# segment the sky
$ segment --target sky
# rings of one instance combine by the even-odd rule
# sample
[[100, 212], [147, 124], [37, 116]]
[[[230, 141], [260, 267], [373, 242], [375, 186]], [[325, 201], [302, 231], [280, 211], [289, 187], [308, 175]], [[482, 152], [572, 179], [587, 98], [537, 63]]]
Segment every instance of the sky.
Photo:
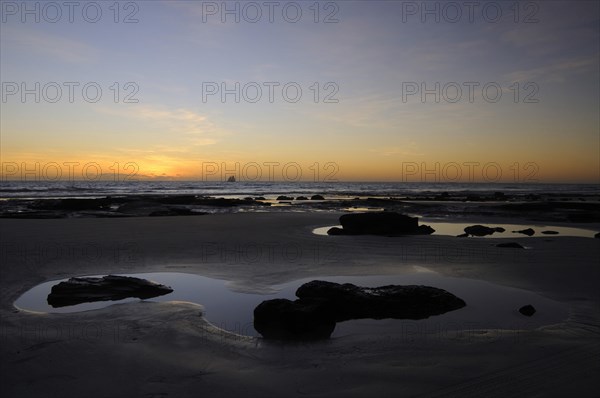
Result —
[[234, 173], [239, 180], [490, 182], [600, 182], [600, 3], [595, 1], [474, 2], [336, 1], [213, 2], [185, 1], [73, 2], [1, 2], [0, 67], [2, 86], [0, 151], [3, 179], [127, 178], [146, 179], [218, 180]]

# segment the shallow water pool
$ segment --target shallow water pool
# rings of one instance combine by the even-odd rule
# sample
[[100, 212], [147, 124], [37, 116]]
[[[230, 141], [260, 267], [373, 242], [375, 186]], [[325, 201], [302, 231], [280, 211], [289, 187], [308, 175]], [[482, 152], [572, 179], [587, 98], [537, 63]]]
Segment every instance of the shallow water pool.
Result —
[[[481, 224], [490, 227], [501, 227], [505, 229], [505, 232], [495, 232], [491, 235], [476, 238], [527, 238], [528, 236], [521, 233], [512, 232], [532, 228], [536, 233], [531, 237], [545, 237], [549, 238], [553, 237], [568, 236], [593, 238], [597, 231], [581, 228], [558, 226], [530, 225], [504, 224], [486, 223], [488, 224]], [[445, 235], [456, 236], [464, 233], [464, 228], [476, 224], [472, 223], [458, 223], [436, 222], [430, 222], [419, 220], [420, 225], [424, 224], [432, 227], [436, 231], [431, 235]], [[327, 231], [333, 227], [343, 227], [340, 225], [333, 225], [329, 226], [314, 228], [313, 233], [319, 235], [327, 235]], [[559, 234], [544, 234], [543, 231], [554, 231]]]
[[[467, 304], [465, 308], [419, 321], [390, 319], [382, 320], [363, 319], [338, 323], [332, 337], [371, 333], [396, 335], [410, 330], [428, 333], [486, 329], [532, 329], [541, 326], [560, 322], [568, 316], [567, 306], [531, 292], [472, 279], [445, 277], [422, 267], [414, 267], [414, 273], [402, 275], [350, 276], [324, 276], [302, 279], [274, 286], [271, 292], [262, 294], [240, 292], [235, 283], [192, 274], [165, 272], [133, 274], [126, 275], [147, 279], [170, 286], [174, 289], [173, 293], [146, 300], [155, 302], [186, 301], [202, 304], [205, 308], [205, 317], [215, 326], [241, 335], [258, 336], [253, 327], [253, 309], [263, 301], [275, 298], [295, 299], [295, 290], [302, 284], [315, 279], [373, 287], [392, 284], [407, 285], [411, 284], [432, 286], [444, 289], [463, 299]], [[116, 301], [107, 301], [81, 304], [67, 307], [54, 308], [48, 305], [46, 299], [53, 285], [67, 279], [46, 282], [36, 286], [25, 293], [13, 304], [21, 310], [48, 313], [69, 313], [93, 310], [119, 303], [139, 301], [135, 298]], [[526, 304], [532, 304], [538, 311], [531, 317], [524, 317], [517, 309]]]

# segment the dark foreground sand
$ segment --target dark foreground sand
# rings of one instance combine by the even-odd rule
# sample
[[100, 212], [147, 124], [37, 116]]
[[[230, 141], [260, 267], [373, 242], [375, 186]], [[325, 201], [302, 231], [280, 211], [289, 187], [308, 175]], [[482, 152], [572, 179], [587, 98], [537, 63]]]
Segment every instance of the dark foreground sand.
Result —
[[[395, 238], [356, 236], [315, 236], [311, 228], [337, 224], [338, 213], [248, 213], [181, 217], [109, 219], [0, 220], [1, 254], [0, 279], [0, 390], [1, 397], [171, 397], [396, 396], [597, 396], [600, 389], [600, 265], [600, 239], [543, 236], [510, 239], [531, 246], [531, 250], [496, 249], [494, 239], [464, 239], [440, 236], [419, 236]], [[325, 342], [285, 344], [244, 337], [215, 328], [203, 319], [201, 305], [177, 302], [163, 303], [142, 302], [112, 306], [101, 310], [70, 314], [38, 314], [15, 310], [12, 304], [21, 294], [41, 282], [77, 275], [169, 271], [191, 273], [231, 280], [237, 290], [261, 291], [272, 285], [312, 276], [413, 273], [414, 266], [423, 266], [447, 276], [474, 278], [530, 290], [567, 304], [571, 313], [565, 322], [528, 331], [480, 330], [421, 332], [411, 331], [395, 336], [362, 335], [337, 338]]]

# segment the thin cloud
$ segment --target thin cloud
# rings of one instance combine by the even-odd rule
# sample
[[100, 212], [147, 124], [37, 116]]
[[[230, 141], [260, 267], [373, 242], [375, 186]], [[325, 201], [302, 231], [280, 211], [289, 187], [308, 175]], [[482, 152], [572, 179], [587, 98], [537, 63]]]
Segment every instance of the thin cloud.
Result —
[[18, 29], [11, 27], [6, 27], [3, 31], [3, 46], [14, 47], [16, 50], [27, 49], [27, 51], [51, 57], [59, 61], [71, 63], [93, 63], [97, 61], [98, 57], [98, 51], [93, 47], [83, 42], [70, 38], [39, 32], [34, 30]]

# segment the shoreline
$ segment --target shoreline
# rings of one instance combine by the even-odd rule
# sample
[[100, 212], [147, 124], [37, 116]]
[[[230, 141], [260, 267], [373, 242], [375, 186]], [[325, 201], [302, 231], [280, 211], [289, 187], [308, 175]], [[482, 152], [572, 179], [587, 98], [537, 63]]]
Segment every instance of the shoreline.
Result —
[[[392, 391], [403, 395], [472, 393], [503, 396], [526, 391], [555, 397], [573, 391], [571, 384], [575, 379], [583, 395], [597, 389], [597, 336], [600, 331], [600, 296], [596, 291], [600, 273], [594, 262], [600, 257], [600, 240], [562, 236], [516, 237], [512, 240], [534, 246], [528, 251], [503, 250], [492, 245], [501, 238], [461, 239], [448, 236], [319, 236], [312, 233], [314, 227], [337, 224], [338, 212], [272, 212], [256, 213], [212, 214], [196, 217], [82, 218], [38, 220], [32, 219], [0, 219], [3, 262], [0, 281], [0, 316], [2, 320], [1, 368], [3, 396], [38, 396], [48, 391], [61, 391], [61, 396], [134, 396], [162, 392], [178, 396], [193, 396], [202, 390], [221, 397], [239, 393], [248, 396], [314, 395], [319, 396], [363, 396], [368, 393]], [[139, 302], [120, 304], [97, 310], [67, 314], [34, 314], [16, 310], [12, 304], [22, 293], [41, 282], [86, 273], [182, 272], [229, 280], [239, 289], [262, 289], [272, 285], [322, 274], [338, 275], [409, 274], [416, 266], [425, 267], [446, 276], [475, 279], [528, 290], [568, 305], [570, 314], [564, 322], [527, 331], [476, 330], [461, 332], [408, 330], [398, 336], [352, 335], [315, 343], [287, 344], [240, 336], [213, 326], [200, 316], [201, 304], [171, 302], [163, 303]], [[88, 387], [107, 377], [118, 382], [113, 386], [103, 385], [90, 394]], [[565, 386], [556, 384], [569, 375]]]

